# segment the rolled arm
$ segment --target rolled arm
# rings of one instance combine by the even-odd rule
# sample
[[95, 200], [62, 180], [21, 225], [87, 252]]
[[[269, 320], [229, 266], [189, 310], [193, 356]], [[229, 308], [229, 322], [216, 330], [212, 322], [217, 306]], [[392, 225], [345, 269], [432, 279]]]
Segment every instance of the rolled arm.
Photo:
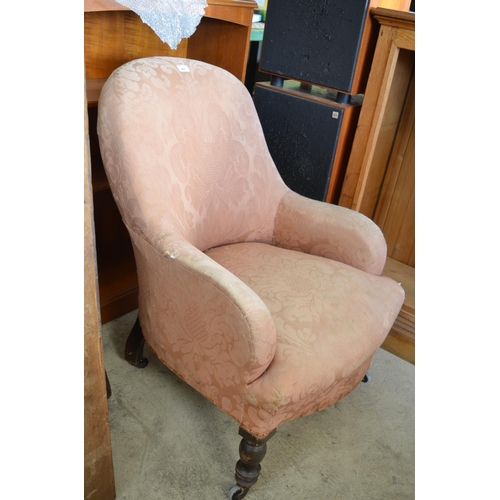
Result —
[[191, 385], [215, 402], [229, 387], [249, 384], [262, 374], [273, 359], [276, 347], [276, 331], [270, 312], [261, 299], [238, 278], [172, 231], [146, 238], [130, 230], [136, 259], [139, 282], [139, 311], [141, 323], [146, 340], [160, 358]]
[[284, 195], [278, 207], [275, 219], [273, 238], [273, 244], [281, 247], [321, 256], [347, 264], [375, 275], [380, 275], [384, 267], [387, 255], [387, 247], [384, 236], [378, 226], [366, 216], [352, 210], [334, 205], [313, 200], [291, 191]]

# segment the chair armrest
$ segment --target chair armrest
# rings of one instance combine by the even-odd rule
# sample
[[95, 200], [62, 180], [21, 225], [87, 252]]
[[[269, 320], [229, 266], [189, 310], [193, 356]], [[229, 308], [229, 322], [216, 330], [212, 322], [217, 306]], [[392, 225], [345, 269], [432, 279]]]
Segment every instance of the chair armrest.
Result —
[[380, 275], [384, 267], [387, 255], [387, 247], [384, 236], [378, 226], [367, 217], [355, 211], [342, 207], [310, 199], [291, 191], [283, 196], [276, 214], [274, 227], [273, 240], [274, 245], [311, 254], [318, 255], [344, 263], [375, 275]]
[[158, 235], [139, 236], [136, 232], [129, 230], [134, 247], [139, 283], [139, 314], [145, 338], [156, 353], [168, 366], [198, 390], [214, 401], [216, 397], [210, 391], [224, 393], [224, 387], [250, 384], [265, 371], [274, 357], [276, 346], [276, 331], [273, 319], [266, 305], [246, 284], [177, 234], [171, 231]]

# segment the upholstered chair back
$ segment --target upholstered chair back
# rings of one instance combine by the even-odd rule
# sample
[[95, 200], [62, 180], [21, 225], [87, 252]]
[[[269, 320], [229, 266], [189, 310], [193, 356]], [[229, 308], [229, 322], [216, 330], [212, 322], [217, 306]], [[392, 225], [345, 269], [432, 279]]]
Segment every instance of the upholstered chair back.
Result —
[[111, 188], [132, 240], [139, 284], [138, 319], [125, 346], [125, 358], [136, 366], [146, 366], [141, 354], [145, 343], [166, 366], [239, 423], [242, 439], [235, 477], [237, 484], [227, 496], [240, 500], [257, 479], [267, 442], [281, 424], [312, 414], [337, 402], [355, 388], [365, 376], [373, 356], [394, 323], [404, 299], [404, 291], [395, 281], [381, 275], [388, 250], [382, 232], [370, 219], [354, 211], [303, 197], [287, 188], [271, 159], [251, 96], [242, 83], [225, 70], [200, 62], [176, 58], [156, 57], [128, 62], [115, 71], [102, 89], [98, 111], [98, 130], [101, 152]]
[[102, 91], [101, 97], [108, 105], [99, 109], [98, 128], [101, 152], [116, 201], [126, 225], [136, 233], [162, 235], [174, 232], [202, 251], [217, 246], [234, 242], [257, 241], [271, 243], [274, 219], [280, 199], [288, 191], [271, 159], [250, 94], [234, 76], [224, 70], [201, 62], [181, 59], [158, 58], [138, 59], [117, 69]]

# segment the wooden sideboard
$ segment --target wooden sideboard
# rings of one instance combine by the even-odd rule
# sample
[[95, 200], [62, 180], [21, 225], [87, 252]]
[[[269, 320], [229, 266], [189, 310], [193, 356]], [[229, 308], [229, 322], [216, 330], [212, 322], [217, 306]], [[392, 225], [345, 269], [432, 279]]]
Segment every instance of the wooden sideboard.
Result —
[[208, 6], [194, 34], [187, 39], [183, 39], [175, 51], [163, 43], [149, 26], [143, 23], [137, 14], [113, 0], [84, 0], [84, 36], [85, 66], [88, 109], [95, 227], [99, 281], [99, 289], [101, 320], [105, 323], [136, 308], [138, 291], [135, 262], [129, 237], [110, 191], [99, 150], [96, 132], [97, 104], [101, 88], [114, 69], [131, 60], [154, 55], [166, 55], [196, 59], [224, 68], [244, 82], [248, 57], [253, 12], [257, 5], [253, 0], [207, 0]]
[[401, 311], [383, 347], [389, 351], [414, 364], [415, 360], [415, 94], [415, 13], [378, 8], [371, 13], [380, 24], [379, 35], [340, 198], [339, 205], [354, 209], [373, 219], [383, 231], [388, 245], [388, 260], [383, 273], [401, 283], [406, 293], [406, 299]]

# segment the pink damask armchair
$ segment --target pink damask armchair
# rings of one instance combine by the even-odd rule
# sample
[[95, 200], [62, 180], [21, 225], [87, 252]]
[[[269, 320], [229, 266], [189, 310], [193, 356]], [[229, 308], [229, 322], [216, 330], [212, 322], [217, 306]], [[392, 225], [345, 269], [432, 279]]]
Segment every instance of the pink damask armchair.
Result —
[[354, 211], [304, 198], [286, 188], [269, 154], [251, 96], [242, 83], [226, 71], [199, 61], [166, 57], [151, 57], [128, 62], [115, 71], [104, 86], [99, 102], [98, 132], [102, 157], [111, 188], [134, 247], [139, 283], [139, 315], [126, 345], [126, 359], [139, 367], [148, 363], [142, 356], [144, 339], [165, 365], [238, 422], [242, 438], [235, 485], [228, 494], [231, 499], [241, 499], [257, 481], [267, 442], [279, 425], [330, 406], [353, 390], [364, 379], [373, 355], [388, 333], [404, 300], [403, 288], [381, 274], [386, 258], [386, 241], [374, 222]]

